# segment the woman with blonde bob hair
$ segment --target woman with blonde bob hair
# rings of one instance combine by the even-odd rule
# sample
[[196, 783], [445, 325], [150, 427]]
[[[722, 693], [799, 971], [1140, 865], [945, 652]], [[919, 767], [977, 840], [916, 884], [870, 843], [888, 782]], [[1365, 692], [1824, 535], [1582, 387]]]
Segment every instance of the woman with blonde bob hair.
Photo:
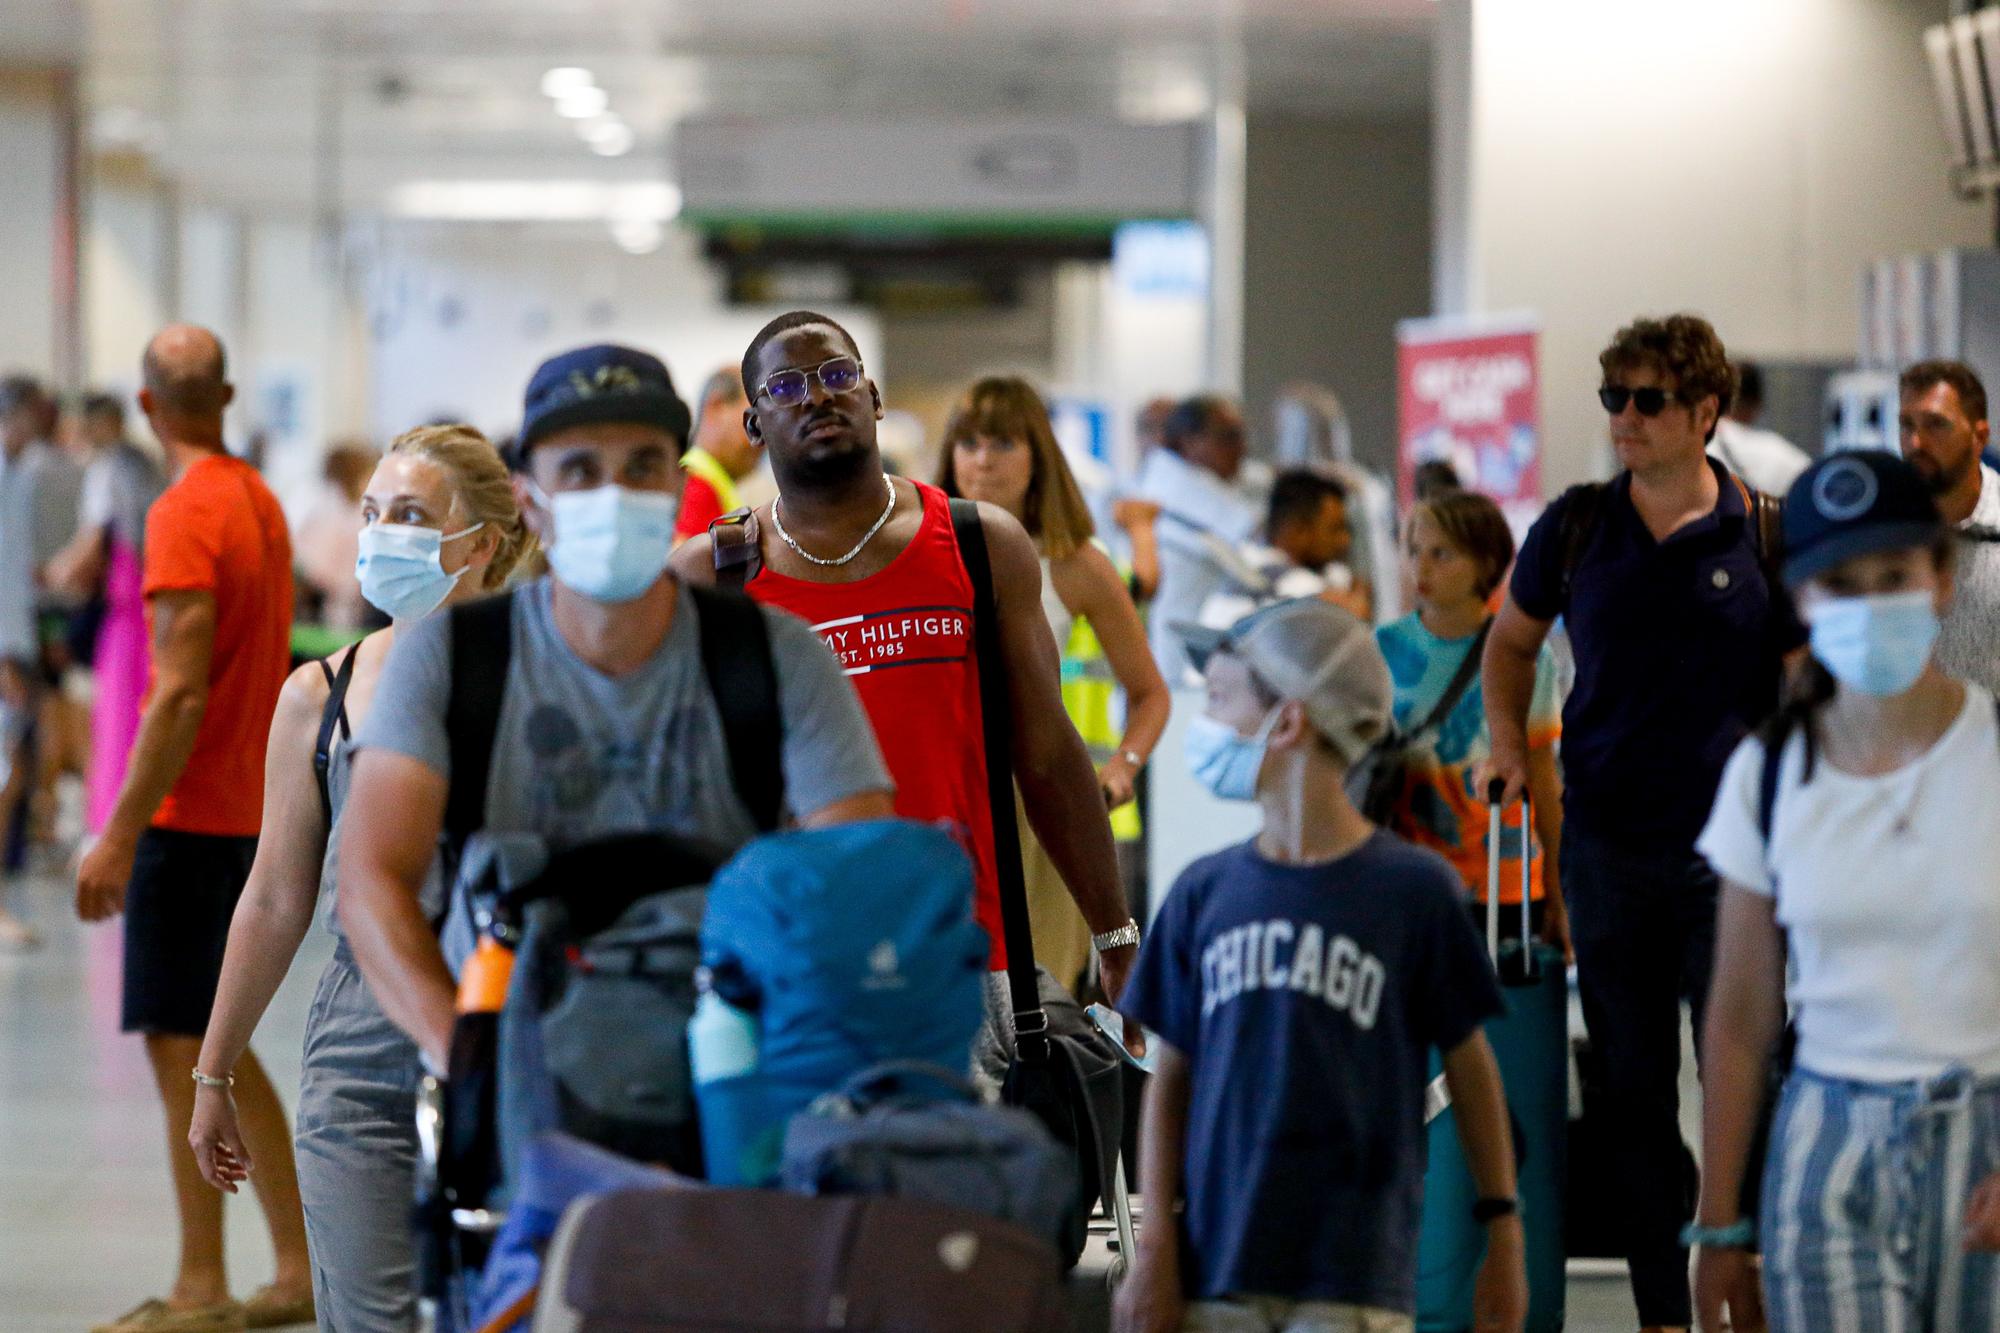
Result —
[[[492, 443], [470, 426], [421, 427], [397, 438], [372, 474], [362, 499], [357, 572], [364, 595], [393, 622], [332, 658], [304, 665], [291, 675], [280, 696], [267, 748], [263, 827], [250, 877], [232, 920], [217, 997], [201, 1050], [199, 1069], [214, 1077], [226, 1077], [244, 1051], [317, 913], [339, 942], [318, 986], [308, 1021], [296, 1138], [299, 1188], [312, 1257], [310, 1289], [286, 1290], [288, 1322], [313, 1318], [344, 1333], [399, 1333], [416, 1327], [417, 1309], [408, 1221], [416, 1156], [413, 1110], [420, 1069], [416, 1047], [385, 1017], [363, 982], [331, 907], [335, 869], [332, 836], [350, 780], [351, 742], [373, 700], [378, 677], [399, 628], [432, 612], [500, 589], [534, 544], [518, 512], [507, 469]], [[202, 1176], [216, 1188], [233, 1194], [259, 1159], [258, 1187], [267, 1191], [290, 1144], [245, 1142], [228, 1088], [200, 1086], [189, 1138]], [[287, 1288], [304, 1275], [280, 1274], [276, 1288]]]
[[[956, 407], [946, 431], [937, 483], [948, 495], [994, 503], [1019, 519], [1037, 546], [1044, 570], [1042, 604], [1059, 651], [1068, 648], [1078, 620], [1089, 622], [1113, 678], [1126, 696], [1126, 724], [1113, 752], [1100, 761], [1099, 780], [1109, 810], [1132, 801], [1135, 781], [1167, 723], [1170, 696], [1148, 647], [1144, 628], [1122, 577], [1104, 549], [1094, 541], [1094, 525], [1087, 504], [1055, 438], [1044, 401], [1024, 379], [997, 376], [976, 381]], [[1023, 856], [1037, 960], [1068, 987], [1077, 984], [1091, 957], [1091, 935], [1045, 852], [1027, 834], [1024, 819]], [[1065, 661], [1065, 685], [1072, 675]]]

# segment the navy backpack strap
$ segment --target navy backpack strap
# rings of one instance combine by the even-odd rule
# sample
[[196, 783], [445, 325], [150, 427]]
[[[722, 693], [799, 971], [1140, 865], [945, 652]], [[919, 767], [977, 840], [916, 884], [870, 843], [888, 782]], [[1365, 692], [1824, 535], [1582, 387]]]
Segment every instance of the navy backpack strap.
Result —
[[999, 897], [1017, 1049], [1023, 1059], [1036, 1064], [1047, 1058], [1047, 1017], [1041, 1005], [1014, 799], [1011, 703], [988, 548], [976, 502], [952, 498], [950, 508], [954, 533], [974, 594], [973, 623], [980, 692], [985, 761]]
[[329, 666], [327, 658], [317, 661], [330, 691], [323, 709], [315, 745], [313, 763], [325, 826], [330, 837], [334, 814], [330, 791], [330, 774], [334, 733], [337, 728], [343, 741], [351, 741], [352, 736], [345, 705], [345, 698], [351, 681], [355, 660], [360, 644], [359, 640], [346, 649], [337, 670]]
[[484, 825], [488, 782], [511, 655], [514, 593], [508, 592], [455, 606], [450, 610], [451, 676], [446, 718], [450, 771], [450, 781], [443, 831], [447, 870], [454, 874], [465, 842]]
[[760, 606], [742, 594], [682, 584], [696, 608], [703, 668], [720, 717], [734, 787], [760, 833], [778, 829], [784, 800], [783, 720], [767, 624]]
[[1570, 488], [1563, 497], [1565, 502], [1558, 526], [1559, 551], [1561, 559], [1561, 594], [1563, 606], [1567, 610], [1575, 574], [1582, 564], [1586, 550], [1601, 524], [1610, 490], [1607, 483], [1583, 483]]

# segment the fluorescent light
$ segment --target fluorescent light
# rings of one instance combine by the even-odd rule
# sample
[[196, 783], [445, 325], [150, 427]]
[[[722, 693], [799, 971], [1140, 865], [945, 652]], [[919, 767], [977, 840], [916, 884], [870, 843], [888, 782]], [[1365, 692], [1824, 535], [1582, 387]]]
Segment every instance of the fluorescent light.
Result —
[[543, 94], [553, 99], [561, 99], [581, 90], [593, 87], [595, 82], [593, 74], [587, 69], [579, 67], [557, 67], [549, 70], [543, 75], [540, 86]]
[[628, 253], [636, 255], [648, 254], [658, 250], [664, 239], [664, 229], [659, 221], [643, 217], [621, 217], [611, 220], [610, 230], [616, 244]]
[[463, 180], [410, 182], [397, 187], [389, 194], [388, 209], [390, 215], [413, 219], [467, 221], [546, 221], [649, 220], [658, 224], [671, 220], [681, 209], [681, 192], [673, 183], [656, 181], [612, 183], [583, 180]]
[[584, 136], [592, 151], [602, 156], [615, 157], [629, 153], [635, 145], [636, 137], [631, 128], [620, 120], [593, 126]]
[[592, 86], [587, 86], [568, 91], [557, 98], [555, 108], [559, 115], [573, 119], [586, 119], [603, 114], [609, 105], [608, 96], [603, 89]]

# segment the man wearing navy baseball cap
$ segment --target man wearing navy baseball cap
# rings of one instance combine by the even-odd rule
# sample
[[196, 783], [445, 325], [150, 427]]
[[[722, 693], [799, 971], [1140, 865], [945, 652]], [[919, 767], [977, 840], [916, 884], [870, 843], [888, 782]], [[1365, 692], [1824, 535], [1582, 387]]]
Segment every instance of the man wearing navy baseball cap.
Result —
[[604, 425], [644, 428], [669, 436], [683, 452], [687, 446], [691, 423], [690, 407], [677, 395], [668, 367], [656, 357], [639, 350], [602, 343], [561, 353], [544, 361], [531, 378], [525, 396], [518, 457], [524, 465], [529, 448], [542, 440], [576, 427]]
[[[477, 828], [571, 844], [623, 834], [664, 833], [726, 852], [786, 820], [818, 825], [891, 815], [891, 782], [861, 705], [833, 656], [802, 621], [731, 595], [689, 588], [668, 571], [691, 414], [657, 357], [605, 344], [563, 353], [543, 363], [528, 385], [514, 467], [523, 517], [549, 550], [550, 576], [493, 599], [420, 621], [398, 633], [365, 725], [341, 829], [339, 909], [359, 967], [390, 1017], [440, 1066], [449, 1043], [454, 1000], [451, 978], [418, 900], [456, 782], [474, 780], [453, 771], [447, 716], [454, 696], [497, 695], [484, 797], [458, 792], [451, 809], [484, 814]], [[733, 674], [768, 676], [774, 696], [766, 762], [735, 765], [707, 663]], [[477, 651], [455, 663], [456, 645]]]

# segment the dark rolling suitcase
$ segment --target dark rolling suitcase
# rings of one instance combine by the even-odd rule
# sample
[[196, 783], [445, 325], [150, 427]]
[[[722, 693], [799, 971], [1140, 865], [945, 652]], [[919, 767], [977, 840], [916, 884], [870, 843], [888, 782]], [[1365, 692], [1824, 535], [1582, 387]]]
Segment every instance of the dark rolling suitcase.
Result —
[[1061, 1266], [1051, 1246], [1024, 1230], [969, 1211], [906, 1199], [854, 1196], [812, 1198], [758, 1190], [628, 1190], [588, 1199], [570, 1208], [548, 1251], [533, 1329], [538, 1333], [814, 1333], [829, 1329], [883, 1333], [1056, 1333], [1069, 1327], [1059, 1286]]
[[[1485, 1030], [1500, 1068], [1517, 1148], [1518, 1198], [1526, 1239], [1526, 1264], [1530, 1293], [1526, 1333], [1556, 1333], [1564, 1327], [1566, 1294], [1564, 1208], [1567, 1120], [1567, 982], [1562, 955], [1534, 941], [1530, 924], [1531, 811], [1523, 803], [1522, 903], [1519, 938], [1502, 944], [1499, 897], [1501, 820], [1497, 802], [1489, 808], [1487, 941], [1501, 979], [1506, 1013], [1488, 1023]], [[1461, 1333], [1472, 1328], [1474, 1283], [1485, 1252], [1485, 1231], [1471, 1216], [1478, 1192], [1465, 1162], [1440, 1076], [1426, 1100], [1429, 1120], [1428, 1159], [1418, 1254], [1418, 1329], [1426, 1333]]]

